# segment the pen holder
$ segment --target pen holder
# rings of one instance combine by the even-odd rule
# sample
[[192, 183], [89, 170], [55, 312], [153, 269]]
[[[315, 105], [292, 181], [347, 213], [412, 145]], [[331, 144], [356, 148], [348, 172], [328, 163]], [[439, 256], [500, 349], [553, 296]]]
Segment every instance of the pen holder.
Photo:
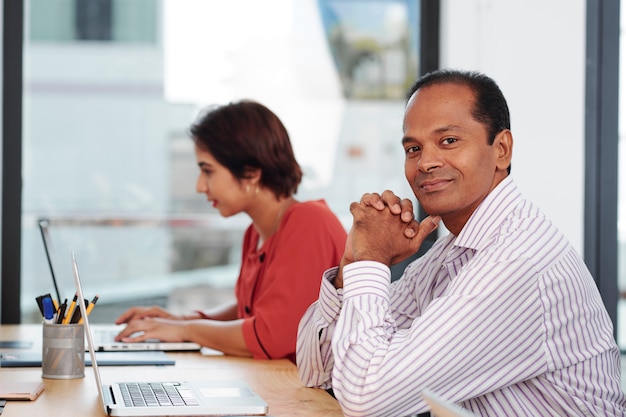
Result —
[[85, 355], [84, 346], [84, 329], [83, 324], [53, 324], [43, 323], [42, 366], [42, 377], [54, 379], [71, 379], [84, 377], [84, 359]]

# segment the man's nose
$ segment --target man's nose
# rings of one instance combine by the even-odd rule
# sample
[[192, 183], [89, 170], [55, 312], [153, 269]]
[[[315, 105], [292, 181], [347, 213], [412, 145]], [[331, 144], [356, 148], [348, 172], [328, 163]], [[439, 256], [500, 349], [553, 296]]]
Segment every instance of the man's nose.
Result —
[[420, 157], [418, 161], [418, 169], [423, 172], [428, 172], [435, 168], [442, 166], [441, 156], [438, 150], [434, 148], [428, 147], [423, 147]]

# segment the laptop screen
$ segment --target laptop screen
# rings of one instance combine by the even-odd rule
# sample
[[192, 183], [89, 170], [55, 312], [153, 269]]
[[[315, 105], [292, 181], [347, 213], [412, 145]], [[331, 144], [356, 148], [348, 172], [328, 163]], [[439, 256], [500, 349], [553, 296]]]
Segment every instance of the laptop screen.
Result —
[[52, 260], [52, 247], [49, 235], [49, 221], [46, 219], [40, 219], [38, 222], [47, 259], [54, 287], [59, 305], [62, 301], [61, 296], [59, 291], [54, 268]]
[[79, 274], [75, 253], [72, 251], [72, 266], [77, 295], [77, 302], [80, 308], [84, 326], [86, 339], [87, 339], [89, 353], [91, 358], [93, 372], [95, 376], [96, 383], [103, 408], [106, 413], [106, 405], [102, 383], [96, 358], [93, 339], [88, 316], [86, 309], [85, 301]]

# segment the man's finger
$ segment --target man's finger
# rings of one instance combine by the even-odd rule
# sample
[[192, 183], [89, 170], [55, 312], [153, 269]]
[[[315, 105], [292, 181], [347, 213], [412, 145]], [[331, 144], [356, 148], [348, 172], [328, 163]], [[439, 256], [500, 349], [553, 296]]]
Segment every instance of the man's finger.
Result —
[[385, 190], [381, 197], [386, 206], [388, 206], [393, 214], [400, 214], [402, 211], [401, 203], [401, 199], [390, 190]]
[[400, 202], [401, 210], [401, 220], [407, 223], [410, 223], [414, 218], [413, 203], [408, 199], [404, 199]]
[[418, 224], [417, 222], [414, 222], [408, 226], [405, 230], [405, 237], [412, 239], [416, 239], [421, 242], [431, 233], [438, 227], [441, 217], [437, 216], [428, 216]]
[[360, 204], [367, 206], [371, 206], [379, 210], [385, 209], [385, 205], [382, 200], [381, 196], [377, 193], [366, 193], [361, 197]]

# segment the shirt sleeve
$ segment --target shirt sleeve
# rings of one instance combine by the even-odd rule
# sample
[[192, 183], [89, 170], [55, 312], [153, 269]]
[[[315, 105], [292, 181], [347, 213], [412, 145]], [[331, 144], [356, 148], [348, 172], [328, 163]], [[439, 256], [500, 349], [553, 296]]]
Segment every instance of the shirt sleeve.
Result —
[[298, 332], [296, 354], [299, 375], [302, 383], [308, 387], [316, 387], [325, 389], [332, 388], [331, 373], [334, 365], [334, 361], [331, 346], [332, 333], [341, 308], [343, 289], [335, 289], [332, 281], [336, 276], [339, 267], [334, 267], [325, 272], [322, 280], [319, 299], [308, 308], [300, 322]]
[[[456, 293], [453, 288], [431, 301], [409, 327], [399, 329], [390, 306], [391, 283], [389, 267], [376, 262], [362, 261], [347, 265], [343, 270], [344, 290], [341, 311], [332, 336], [332, 349], [335, 361], [332, 373], [332, 386], [346, 416], [393, 416], [413, 414], [426, 411], [427, 407], [418, 394], [425, 389], [430, 389], [455, 402], [487, 392], [494, 386], [505, 386], [546, 372], [541, 323], [542, 306], [538, 298], [530, 296], [506, 299], [509, 295], [486, 289]], [[483, 282], [493, 279], [496, 289], [501, 284], [496, 278], [507, 276], [506, 268], [520, 268], [521, 264], [514, 262], [495, 265]], [[509, 288], [512, 294], [534, 294], [532, 280], [519, 282], [518, 288]], [[524, 343], [513, 343], [522, 336], [527, 337]], [[489, 374], [490, 367], [496, 367], [499, 371]], [[407, 294], [406, 299], [415, 298], [414, 294]]]

